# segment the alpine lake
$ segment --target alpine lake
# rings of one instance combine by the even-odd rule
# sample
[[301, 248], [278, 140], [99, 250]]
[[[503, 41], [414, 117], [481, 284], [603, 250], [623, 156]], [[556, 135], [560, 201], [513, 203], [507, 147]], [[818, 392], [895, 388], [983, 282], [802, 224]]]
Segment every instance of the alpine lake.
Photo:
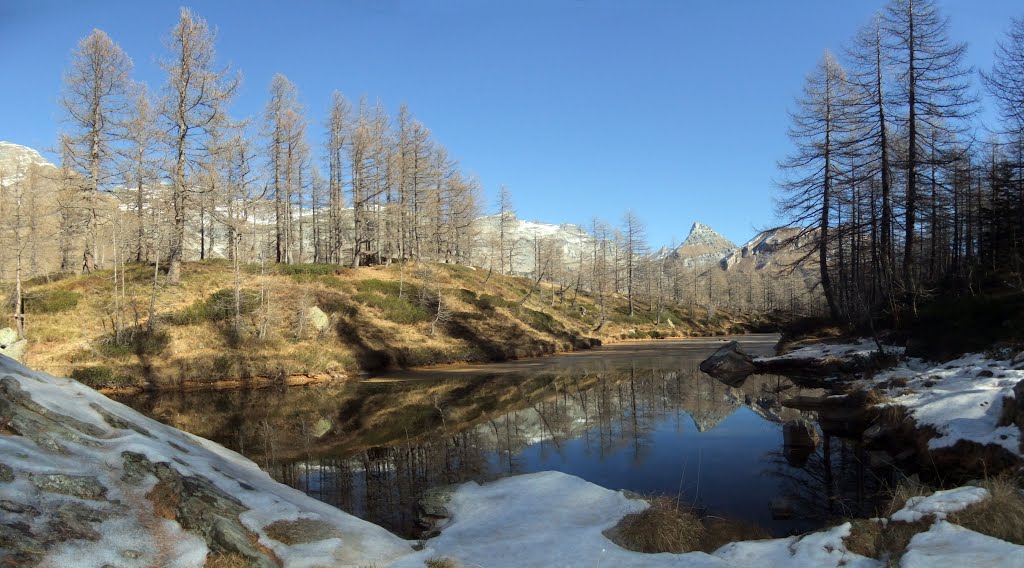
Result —
[[158, 392], [116, 398], [163, 423], [217, 442], [250, 458], [278, 481], [410, 539], [419, 536], [417, 504], [427, 489], [471, 481], [482, 483], [505, 476], [547, 470], [563, 471], [605, 487], [647, 495], [670, 495], [706, 514], [753, 523], [779, 536], [812, 530], [836, 519], [874, 515], [886, 486], [894, 481], [895, 471], [873, 467], [858, 441], [823, 432], [814, 414], [785, 407], [788, 398], [822, 393], [799, 387], [783, 375], [753, 375], [735, 389], [699, 371], [699, 363], [729, 339], [737, 339], [745, 350], [757, 355], [770, 355], [778, 338], [777, 334], [621, 343], [571, 354], [502, 363], [398, 372], [370, 378], [305, 386], [199, 392]]

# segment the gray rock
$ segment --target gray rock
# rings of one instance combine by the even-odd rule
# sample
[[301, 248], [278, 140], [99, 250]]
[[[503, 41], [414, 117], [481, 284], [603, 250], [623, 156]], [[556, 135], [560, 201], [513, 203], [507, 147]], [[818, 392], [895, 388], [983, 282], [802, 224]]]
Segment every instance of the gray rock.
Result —
[[28, 339], [23, 339], [12, 343], [0, 345], [0, 354], [7, 356], [18, 361], [24, 361], [24, 356], [28, 346]]
[[320, 335], [330, 328], [330, 317], [317, 306], [313, 306], [308, 308], [306, 316], [308, 321], [314, 330]]
[[784, 446], [805, 447], [816, 448], [820, 441], [820, 437], [814, 426], [809, 422], [802, 420], [792, 420], [783, 424]]
[[16, 514], [25, 514], [31, 516], [38, 516], [39, 512], [33, 507], [9, 500], [0, 500], [0, 510]]
[[5, 348], [10, 345], [18, 341], [18, 336], [16, 331], [9, 327], [0, 329], [0, 349]]
[[166, 505], [170, 509], [174, 519], [185, 529], [204, 537], [212, 553], [232, 553], [245, 557], [248, 565], [264, 568], [276, 568], [277, 562], [253, 544], [257, 539], [239, 522], [239, 515], [249, 510], [232, 496], [222, 491], [203, 476], [184, 476], [167, 463], [154, 463], [141, 454], [126, 451], [122, 453], [124, 474], [121, 479], [128, 482], [139, 482], [149, 474], [154, 476], [159, 480], [158, 488], [175, 497], [174, 502]]
[[1024, 363], [1024, 351], [1021, 351], [1016, 355], [1012, 358], [1011, 363], [1012, 365], [1016, 365]]
[[[1024, 434], [1024, 380], [1020, 380], [1013, 388], [1014, 396], [1012, 403], [1014, 407], [1013, 415], [1014, 417], [1014, 422], [1021, 430]], [[1024, 445], [1024, 439], [1022, 439], [1022, 445]], [[1008, 403], [1011, 401], [1005, 401]]]
[[107, 490], [94, 476], [81, 476], [62, 474], [30, 474], [31, 481], [38, 489], [47, 492], [69, 495], [89, 500], [100, 500], [106, 496]]
[[5, 483], [10, 482], [14, 480], [14, 476], [13, 469], [9, 466], [0, 462], [0, 482]]
[[0, 562], [12, 566], [34, 566], [38, 564], [46, 550], [44, 543], [33, 533], [28, 525], [24, 523], [10, 523], [8, 524], [0, 524]]
[[106, 423], [115, 428], [131, 430], [150, 438], [154, 437], [149, 432], [140, 426], [122, 419], [116, 416], [98, 404], [94, 403], [90, 403], [90, 407], [102, 417]]
[[99, 540], [101, 536], [97, 530], [93, 528], [86, 519], [79, 518], [69, 514], [62, 514], [51, 520], [47, 527], [47, 540], [51, 543], [62, 543], [71, 540], [84, 540], [95, 541]]
[[720, 348], [700, 364], [701, 371], [731, 386], [739, 386], [755, 369], [752, 357], [741, 349], [737, 341], [731, 341]]
[[450, 512], [447, 508], [455, 489], [452, 485], [427, 489], [422, 495], [416, 505], [417, 518], [416, 523], [424, 530], [422, 538], [431, 538], [439, 534], [438, 528], [441, 522], [450, 517]]

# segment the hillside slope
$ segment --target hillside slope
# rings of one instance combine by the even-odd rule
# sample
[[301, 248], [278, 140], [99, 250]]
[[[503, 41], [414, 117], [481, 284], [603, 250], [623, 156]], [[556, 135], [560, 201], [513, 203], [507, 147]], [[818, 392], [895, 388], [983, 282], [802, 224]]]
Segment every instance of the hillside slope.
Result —
[[240, 270], [240, 321], [235, 322], [234, 272], [226, 260], [186, 263], [180, 286], [157, 286], [155, 333], [148, 334], [148, 313], [153, 294], [153, 267], [141, 264], [129, 265], [118, 301], [128, 322], [119, 342], [114, 335], [114, 296], [111, 271], [47, 282], [40, 278], [29, 283], [26, 293], [27, 364], [51, 374], [70, 376], [94, 387], [130, 389], [204, 388], [323, 380], [384, 369], [473, 361], [497, 361], [588, 348], [602, 341], [656, 337], [710, 335], [743, 331], [745, 322], [726, 313], [701, 310], [692, 315], [684, 308], [664, 309], [660, 317], [641, 308], [630, 318], [623, 298], [611, 297], [603, 326], [595, 299], [535, 284], [526, 278], [503, 276], [459, 265], [411, 264], [350, 269], [329, 265], [249, 265]]

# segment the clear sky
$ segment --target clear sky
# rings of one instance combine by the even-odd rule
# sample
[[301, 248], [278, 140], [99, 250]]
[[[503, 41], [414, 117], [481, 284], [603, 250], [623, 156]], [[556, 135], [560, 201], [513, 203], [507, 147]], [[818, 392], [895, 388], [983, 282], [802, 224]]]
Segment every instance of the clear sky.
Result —
[[[219, 30], [218, 59], [243, 71], [244, 85], [231, 111], [236, 118], [260, 113], [272, 75], [281, 71], [297, 84], [313, 125], [311, 141], [320, 146], [321, 126], [332, 90], [339, 89], [355, 102], [361, 94], [380, 99], [393, 113], [403, 101], [462, 165], [483, 180], [491, 210], [499, 183], [509, 187], [521, 219], [587, 224], [594, 215], [618, 224], [629, 207], [647, 224], [650, 242], [656, 246], [685, 238], [692, 222], [700, 219], [739, 244], [773, 222], [775, 164], [788, 150], [786, 113], [809, 71], [827, 48], [837, 51], [885, 0], [622, 1], [562, 0], [524, 2], [392, 0], [270, 2], [227, 0], [187, 4]], [[163, 54], [162, 39], [177, 20], [178, 1], [0, 0], [0, 139], [42, 149], [53, 147], [60, 124], [57, 100], [70, 51], [93, 27], [105, 30], [134, 59], [136, 78], [157, 89], [163, 80], [155, 61]], [[942, 0], [955, 40], [969, 42], [969, 63], [988, 69], [994, 43], [1008, 27], [1010, 18], [1024, 16], [1024, 4], [1018, 0]]]

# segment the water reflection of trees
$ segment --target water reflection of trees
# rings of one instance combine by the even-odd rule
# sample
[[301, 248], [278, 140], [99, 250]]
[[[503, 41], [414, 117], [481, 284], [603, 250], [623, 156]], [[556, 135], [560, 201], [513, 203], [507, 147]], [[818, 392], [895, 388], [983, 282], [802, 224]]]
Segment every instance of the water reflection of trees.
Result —
[[767, 473], [780, 481], [780, 494], [773, 505], [776, 514], [793, 515], [796, 519], [813, 521], [812, 525], [817, 526], [828, 521], [858, 517], [873, 517], [879, 514], [878, 507], [884, 500], [898, 473], [892, 467], [873, 467], [860, 441], [824, 434], [821, 442], [810, 454], [800, 467], [793, 467], [793, 461], [785, 449], [768, 452], [763, 458], [771, 465]]
[[524, 451], [533, 446], [541, 459], [564, 458], [569, 441], [578, 440], [573, 449], [601, 459], [626, 451], [638, 465], [648, 457], [655, 428], [671, 424], [680, 432], [692, 427], [701, 432], [712, 429], [743, 405], [777, 422], [797, 413], [783, 408], [779, 400], [799, 390], [783, 377], [752, 377], [740, 389], [731, 388], [699, 372], [696, 362], [668, 358], [627, 361], [596, 361], [580, 366], [524, 377], [494, 377], [393, 385], [349, 386], [160, 397], [132, 401], [137, 407], [174, 425], [215, 440], [255, 460], [276, 479], [359, 516], [406, 534], [412, 532], [414, 503], [427, 488], [472, 480], [481, 481], [529, 470]]

